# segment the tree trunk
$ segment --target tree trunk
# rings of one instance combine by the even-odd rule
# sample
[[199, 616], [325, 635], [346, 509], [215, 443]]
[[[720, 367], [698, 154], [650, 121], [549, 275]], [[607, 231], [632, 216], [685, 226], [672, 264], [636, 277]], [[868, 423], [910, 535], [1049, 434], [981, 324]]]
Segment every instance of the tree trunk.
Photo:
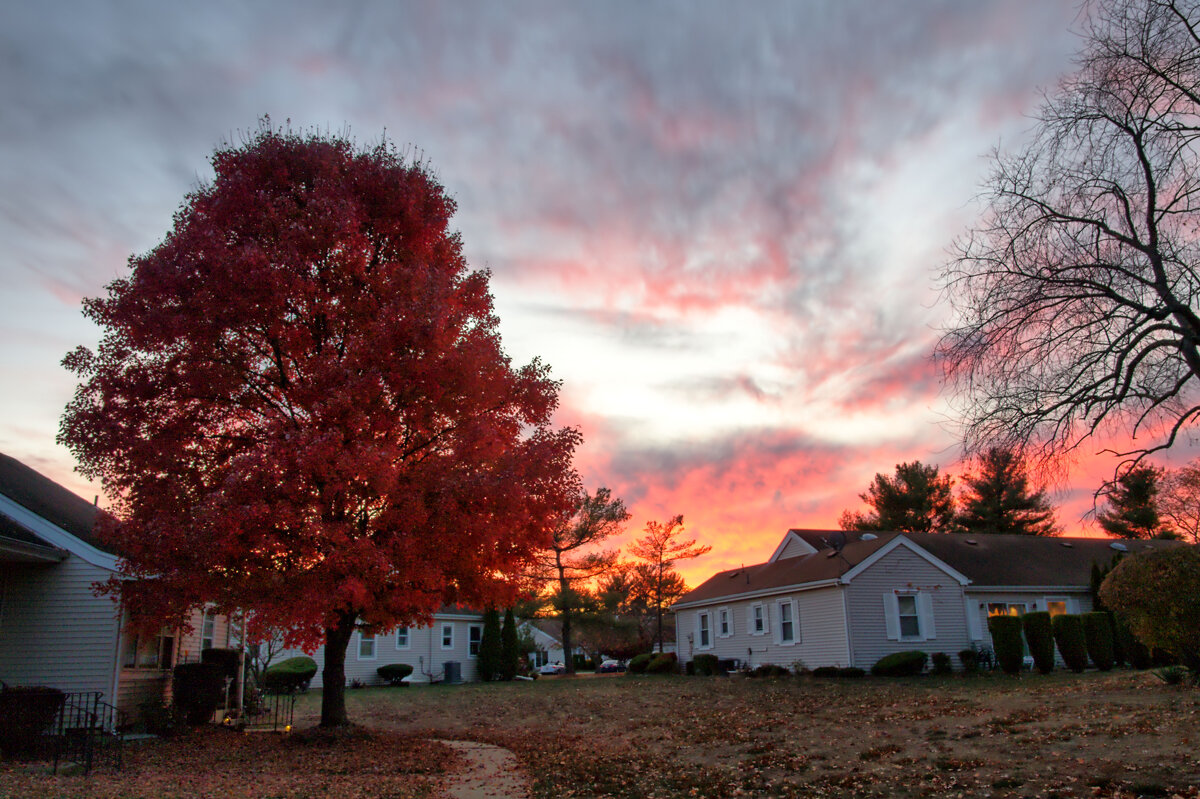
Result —
[[349, 722], [345, 702], [345, 662], [346, 652], [355, 627], [357, 612], [347, 611], [340, 614], [336, 626], [325, 629], [325, 648], [320, 726], [325, 728], [347, 726]]

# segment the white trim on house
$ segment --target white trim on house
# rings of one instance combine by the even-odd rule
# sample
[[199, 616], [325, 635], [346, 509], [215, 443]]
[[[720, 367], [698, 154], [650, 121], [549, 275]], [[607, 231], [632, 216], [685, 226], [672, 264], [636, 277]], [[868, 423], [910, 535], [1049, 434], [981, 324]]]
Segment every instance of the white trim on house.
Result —
[[[483, 633], [484, 625], [481, 623], [470, 623], [467, 627], [467, 656], [470, 660], [478, 658], [483, 638]], [[474, 639], [472, 634], [478, 629], [478, 638]], [[471, 648], [474, 643], [476, 652], [472, 653]]]
[[[454, 633], [455, 625], [451, 622], [442, 621], [439, 627], [439, 640], [441, 650], [454, 650]], [[449, 641], [447, 644], [447, 630], [449, 630]]]
[[700, 651], [711, 650], [714, 646], [714, 637], [713, 620], [714, 614], [708, 610], [703, 610], [696, 613], [696, 623], [695, 648]]
[[1023, 585], [1013, 586], [999, 586], [971, 584], [966, 590], [970, 593], [994, 592], [1017, 593], [1051, 593], [1056, 595], [1065, 594], [1090, 594], [1091, 590], [1089, 587], [1079, 586], [1054, 585], [1046, 586], [1027, 586]]
[[853, 579], [900, 546], [905, 547], [964, 586], [971, 585], [971, 580], [944, 562], [902, 536], [898, 536], [863, 560], [843, 574], [839, 581], [843, 584], [849, 584]]
[[[356, 634], [358, 635], [357, 650], [357, 660], [364, 661], [373, 661], [377, 659], [378, 653], [378, 636], [375, 634], [368, 635], [360, 631]], [[370, 655], [364, 655], [364, 645], [370, 643]]]
[[697, 607], [709, 606], [716, 602], [729, 603], [753, 599], [766, 598], [774, 596], [791, 594], [839, 585], [840, 581], [836, 578], [782, 586], [735, 594], [731, 594], [672, 605], [672, 609], [686, 609]]
[[[750, 605], [747, 609], [747, 634], [754, 636], [762, 636], [767, 634], [769, 630], [769, 616], [766, 603], [761, 602], [757, 602]], [[755, 610], [762, 610], [761, 618], [756, 618]]]
[[[936, 639], [936, 625], [933, 612], [931, 592], [915, 589], [896, 589], [883, 595], [886, 628], [888, 640], [901, 641], [922, 642]], [[903, 622], [905, 618], [916, 618], [917, 634], [904, 635]], [[911, 613], [903, 613], [900, 604], [901, 598], [913, 598]]]
[[[800, 622], [796, 600], [792, 598], [786, 598], [775, 602], [777, 623], [774, 628], [774, 643], [778, 646], [793, 646], [802, 642], [800, 631]], [[788, 625], [789, 636], [785, 638], [784, 634], [785, 624]]]
[[732, 609], [728, 606], [721, 606], [717, 608], [717, 620], [716, 629], [717, 637], [724, 638], [730, 638], [734, 633], [734, 615]]
[[[412, 628], [406, 626], [396, 628], [394, 637], [395, 649], [399, 651], [406, 651], [412, 649]], [[402, 631], [404, 635], [404, 642], [402, 645], [399, 639]]]
[[767, 562], [772, 563], [776, 562], [784, 551], [789, 548], [789, 544], [798, 544], [804, 554], [813, 554], [819, 551], [806, 541], [793, 530], [789, 530]]
[[111, 571], [117, 572], [117, 556], [103, 551], [69, 533], [4, 495], [0, 493], [0, 512], [52, 545], [76, 555], [91, 565]]

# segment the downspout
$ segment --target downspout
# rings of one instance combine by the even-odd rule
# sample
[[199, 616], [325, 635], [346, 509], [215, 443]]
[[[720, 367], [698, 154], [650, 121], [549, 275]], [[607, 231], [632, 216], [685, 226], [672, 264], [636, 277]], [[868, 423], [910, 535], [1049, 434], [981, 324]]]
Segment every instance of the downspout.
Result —
[[847, 667], [853, 667], [854, 663], [853, 659], [852, 636], [848, 607], [847, 584], [842, 583], [841, 587], [843, 603], [843, 627], [846, 643]]
[[[118, 704], [120, 677], [122, 666], [121, 662], [125, 635], [124, 610], [119, 604], [116, 612], [114, 613], [115, 633], [115, 646], [112, 661], [113, 667], [111, 685], [111, 703], [114, 708], [121, 710]], [[113, 719], [115, 725], [118, 719]]]

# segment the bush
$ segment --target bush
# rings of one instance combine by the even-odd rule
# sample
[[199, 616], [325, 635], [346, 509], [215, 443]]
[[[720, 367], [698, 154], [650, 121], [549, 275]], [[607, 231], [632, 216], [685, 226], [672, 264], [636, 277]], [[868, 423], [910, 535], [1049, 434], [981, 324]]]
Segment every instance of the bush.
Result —
[[173, 670], [172, 693], [173, 703], [183, 715], [187, 724], [195, 726], [208, 722], [216, 710], [223, 703], [225, 692], [225, 678], [220, 664], [214, 662], [178, 664]]
[[839, 678], [846, 678], [855, 679], [865, 677], [866, 673], [863, 669], [855, 667], [843, 667], [841, 668], [837, 668], [837, 672], [836, 676]]
[[36, 750], [41, 740], [41, 736], [50, 726], [64, 702], [66, 694], [57, 688], [38, 686], [4, 686], [0, 693], [0, 751], [7, 755], [28, 753]]
[[413, 668], [410, 664], [396, 663], [378, 667], [376, 670], [379, 677], [391, 685], [396, 686], [402, 686], [407, 684], [402, 681], [413, 673]]
[[240, 669], [241, 659], [239, 650], [227, 648], [209, 648], [201, 650], [201, 663], [214, 663], [220, 668], [222, 676], [236, 680]]
[[1041, 674], [1047, 674], [1053, 671], [1055, 663], [1055, 644], [1051, 617], [1048, 611], [1037, 611], [1024, 614], [1022, 618], [1022, 625], [1030, 653], [1033, 658], [1035, 667]]
[[749, 676], [758, 677], [766, 677], [770, 678], [788, 676], [790, 673], [786, 667], [774, 664], [763, 664], [751, 671]]
[[501, 632], [501, 660], [500, 679], [510, 681], [514, 679], [518, 672], [521, 657], [519, 639], [513, 610], [510, 608], [505, 611]]
[[919, 675], [924, 670], [928, 656], [924, 651], [911, 650], [891, 654], [882, 658], [873, 665], [870, 672], [876, 676], [889, 676], [894, 677]]
[[645, 673], [653, 657], [651, 653], [643, 653], [633, 657], [628, 664], [627, 672], [630, 674], [641, 674]]
[[811, 673], [814, 678], [836, 678], [840, 676], [841, 668], [834, 666], [823, 666], [813, 669]]
[[964, 649], [959, 652], [958, 656], [963, 667], [964, 673], [975, 673], [978, 669], [978, 652], [974, 649]]
[[646, 668], [646, 672], [652, 674], [672, 674], [677, 673], [678, 669], [677, 657], [675, 653], [660, 653], [655, 655]]
[[1167, 666], [1153, 672], [1160, 680], [1169, 685], [1179, 685], [1183, 683], [1188, 672], [1183, 666]]
[[1100, 671], [1108, 671], [1112, 669], [1114, 662], [1114, 650], [1112, 628], [1107, 612], [1092, 612], [1082, 615], [1082, 623], [1087, 654]]
[[711, 654], [701, 654], [695, 656], [690, 663], [694, 664], [694, 671], [696, 675], [703, 676], [710, 676], [719, 675], [723, 673], [720, 667], [720, 662], [718, 656]]
[[305, 656], [298, 656], [284, 660], [266, 669], [262, 675], [262, 689], [269, 693], [293, 693], [306, 690], [311, 679], [316, 675], [317, 669], [316, 663], [312, 658]]
[[486, 682], [500, 679], [503, 665], [502, 660], [501, 624], [499, 614], [496, 609], [492, 608], [485, 611], [481, 636], [477, 657], [477, 673], [480, 680]]
[[1150, 650], [1160, 649], [1167, 652], [1194, 671], [1200, 671], [1200, 547], [1178, 546], [1126, 556], [1121, 559], [1103, 581], [1099, 592], [1105, 607], [1114, 611], [1127, 623], [1134, 636]]
[[1088, 662], [1086, 642], [1082, 621], [1079, 615], [1071, 614], [1062, 614], [1053, 617], [1052, 624], [1055, 640], [1059, 651], [1068, 668], [1077, 673], [1082, 672], [1086, 667]]
[[951, 658], [948, 654], [942, 652], [938, 652], [931, 656], [933, 673], [939, 675], [945, 675], [950, 674], [953, 670]]
[[996, 615], [988, 618], [988, 629], [991, 636], [996, 659], [1002, 670], [1007, 674], [1018, 674], [1023, 664], [1024, 650], [1022, 635], [1022, 621], [1018, 616]]

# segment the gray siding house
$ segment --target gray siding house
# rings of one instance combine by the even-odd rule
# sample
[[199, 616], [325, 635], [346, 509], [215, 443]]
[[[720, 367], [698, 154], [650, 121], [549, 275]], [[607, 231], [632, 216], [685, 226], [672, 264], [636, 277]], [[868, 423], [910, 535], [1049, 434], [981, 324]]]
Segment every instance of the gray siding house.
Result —
[[674, 604], [680, 659], [685, 662], [704, 652], [752, 668], [769, 663], [789, 667], [851, 666], [868, 669], [885, 654], [914, 649], [952, 654], [971, 647], [991, 647], [986, 617], [997, 614], [1018, 615], [1038, 609], [1055, 614], [1089, 612], [1091, 564], [1108, 565], [1117, 554], [1178, 545], [1174, 542], [1019, 536], [801, 530], [790, 530], [767, 562], [718, 573]]

